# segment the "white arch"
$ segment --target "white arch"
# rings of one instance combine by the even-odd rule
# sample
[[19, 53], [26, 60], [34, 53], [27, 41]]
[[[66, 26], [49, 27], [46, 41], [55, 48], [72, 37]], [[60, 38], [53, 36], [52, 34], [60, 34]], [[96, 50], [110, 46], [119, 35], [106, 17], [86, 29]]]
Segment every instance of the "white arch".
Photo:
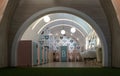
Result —
[[111, 65], [110, 61], [111, 61], [110, 57], [108, 57], [108, 53], [109, 53], [108, 49], [108, 45], [106, 41], [105, 37], [102, 31], [98, 25], [97, 25], [95, 21], [93, 21], [90, 17], [83, 13], [77, 10], [71, 8], [63, 7], [52, 7], [54, 8], [49, 8], [38, 12], [32, 16], [26, 21], [24, 23], [18, 31], [19, 32], [17, 32], [12, 45], [11, 60], [11, 66], [16, 66], [17, 56], [17, 51], [16, 51], [18, 46], [19, 40], [20, 40], [22, 36], [25, 31], [29, 26], [31, 24], [36, 20], [46, 14], [48, 14], [52, 12], [52, 13], [55, 12], [64, 12], [72, 14], [77, 16], [83, 19], [89, 23], [96, 31], [100, 39], [103, 46], [103, 51], [104, 49], [103, 54], [103, 66], [107, 67]]

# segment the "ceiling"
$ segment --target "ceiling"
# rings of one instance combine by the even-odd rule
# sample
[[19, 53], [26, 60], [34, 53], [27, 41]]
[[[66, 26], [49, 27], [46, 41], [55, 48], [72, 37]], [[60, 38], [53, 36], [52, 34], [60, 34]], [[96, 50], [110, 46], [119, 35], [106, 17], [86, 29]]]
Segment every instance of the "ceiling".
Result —
[[[61, 34], [61, 30], [64, 29], [66, 31], [66, 35], [75, 39], [78, 40], [79, 43], [81, 44], [85, 44], [85, 40], [86, 36], [93, 31], [92, 27], [84, 20], [74, 15], [67, 13], [51, 13], [53, 14], [49, 14], [42, 17], [37, 20], [32, 24], [31, 25], [25, 32], [22, 38], [22, 40], [27, 40], [25, 39], [39, 41], [40, 33], [41, 35], [42, 31], [47, 31], [48, 29], [50, 33], [51, 31], [52, 35], [56, 35], [57, 34], [59, 36], [63, 35]], [[70, 31], [70, 30], [72, 27], [76, 28], [76, 32], [72, 34]], [[50, 19], [48, 20], [50, 21], [46, 22], [44, 20], [46, 16]]]

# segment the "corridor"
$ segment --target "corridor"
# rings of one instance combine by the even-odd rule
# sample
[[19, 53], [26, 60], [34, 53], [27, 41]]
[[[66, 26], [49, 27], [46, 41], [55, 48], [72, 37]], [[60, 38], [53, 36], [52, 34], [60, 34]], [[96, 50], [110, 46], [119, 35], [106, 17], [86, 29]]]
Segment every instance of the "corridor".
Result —
[[[102, 55], [104, 51], [104, 49], [98, 34], [97, 34], [96, 30], [92, 28], [92, 25], [91, 25], [86, 21], [78, 16], [74, 15], [75, 14], [66, 13], [62, 12], [64, 13], [53, 13], [45, 15], [42, 17], [33, 22], [32, 23], [25, 31], [21, 37], [18, 44], [17, 53], [18, 58], [17, 63], [18, 66], [39, 66], [44, 67], [42, 66], [49, 67], [91, 67], [98, 66], [98, 64], [100, 64], [99, 66], [103, 66], [103, 62], [104, 63]], [[67, 9], [69, 8], [64, 8]]]

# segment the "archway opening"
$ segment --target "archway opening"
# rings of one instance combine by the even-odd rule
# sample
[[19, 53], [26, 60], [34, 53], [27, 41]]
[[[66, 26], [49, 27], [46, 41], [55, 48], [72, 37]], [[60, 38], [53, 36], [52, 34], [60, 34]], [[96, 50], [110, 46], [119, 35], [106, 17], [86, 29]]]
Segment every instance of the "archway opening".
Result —
[[[107, 65], [105, 55], [105, 51], [107, 51], [107, 46], [105, 42], [103, 41], [105, 40], [104, 37], [102, 39], [103, 34], [101, 32], [100, 27], [98, 30], [96, 27], [97, 24], [91, 23], [89, 23], [90, 20], [87, 21], [80, 17], [75, 14], [65, 12], [61, 12], [57, 11], [59, 12], [54, 12], [44, 15], [41, 17], [36, 19], [30, 24], [27, 27], [21, 35], [18, 40], [18, 43], [15, 50], [16, 51], [16, 62], [15, 60], [16, 66], [31, 66], [38, 65], [41, 67], [48, 63], [59, 62], [62, 64], [61, 62], [78, 62], [78, 64], [74, 64], [74, 66], [77, 65], [76, 67], [94, 67], [94, 66], [98, 67], [105, 66]], [[60, 66], [55, 66], [52, 64], [46, 65], [48, 67], [58, 67]], [[65, 64], [69, 66], [70, 68], [69, 64]], [[95, 25], [90, 25], [93, 24]], [[26, 56], [27, 54], [27, 58]]]

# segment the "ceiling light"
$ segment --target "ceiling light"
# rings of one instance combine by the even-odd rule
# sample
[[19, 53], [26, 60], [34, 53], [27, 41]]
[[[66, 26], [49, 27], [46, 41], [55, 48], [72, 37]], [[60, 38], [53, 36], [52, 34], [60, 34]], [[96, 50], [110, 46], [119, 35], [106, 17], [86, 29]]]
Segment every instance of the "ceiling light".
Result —
[[65, 34], [65, 30], [61, 30], [61, 34]]
[[49, 22], [50, 21], [50, 17], [49, 16], [45, 16], [44, 18], [44, 22]]
[[76, 30], [73, 26], [71, 29], [71, 33], [75, 33], [76, 31]]

